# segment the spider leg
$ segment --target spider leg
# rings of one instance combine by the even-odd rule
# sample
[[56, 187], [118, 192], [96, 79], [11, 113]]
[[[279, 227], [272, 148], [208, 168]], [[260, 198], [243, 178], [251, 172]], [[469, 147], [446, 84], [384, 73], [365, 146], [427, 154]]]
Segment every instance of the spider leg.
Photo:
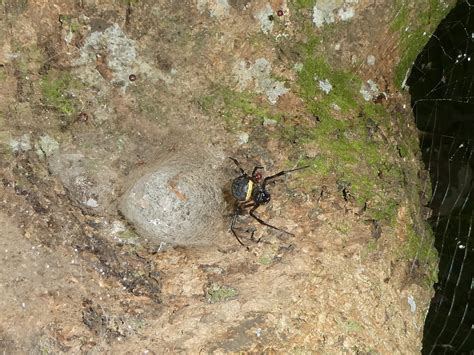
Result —
[[[233, 234], [237, 240], [242, 246], [246, 247], [247, 250], [249, 250], [249, 247], [245, 245], [237, 234], [235, 224], [238, 216], [242, 214], [243, 210], [247, 208], [252, 207], [254, 204], [253, 200], [242, 204], [237, 204], [234, 212], [230, 228]], [[253, 238], [255, 231], [251, 231], [251, 240], [255, 240]]]
[[240, 208], [239, 211], [242, 212], [242, 210], [252, 207], [256, 204], [255, 203], [254, 201], [250, 201], [245, 203], [238, 207]]
[[254, 238], [254, 235], [255, 231], [256, 230], [252, 231], [250, 239], [256, 243], [260, 243], [260, 242], [262, 238], [263, 237], [261, 237], [257, 239]]
[[235, 158], [229, 157], [227, 158], [231, 159], [234, 162], [240, 171], [242, 175], [246, 175], [245, 171], [244, 170], [241, 166], [239, 162]]
[[292, 172], [304, 169], [310, 167], [308, 166], [304, 166], [302, 167], [301, 167], [289, 170], [280, 171], [280, 172], [265, 178], [264, 178], [262, 186], [265, 187], [267, 182], [268, 182], [274, 179], [289, 173]]
[[264, 169], [264, 167], [260, 166], [255, 166], [252, 172], [252, 177], [253, 177], [258, 169]]
[[267, 223], [257, 216], [256, 216], [254, 212], [260, 205], [255, 205], [249, 212], [249, 214], [261, 224], [271, 228], [282, 232], [292, 236], [296, 236], [294, 234], [287, 231], [274, 226]]
[[[244, 212], [242, 211], [248, 208], [256, 206], [254, 201], [249, 201], [239, 206], [239, 213]], [[251, 240], [256, 243], [259, 243], [261, 239], [261, 236], [259, 239], [255, 239], [254, 236], [256, 230], [255, 229], [251, 231], [250, 240]]]
[[241, 240], [237, 234], [234, 228], [235, 224], [238, 214], [239, 213], [234, 213], [233, 219], [232, 220], [231, 225], [230, 227], [231, 231], [237, 240], [241, 245], [245, 247], [245, 245]]

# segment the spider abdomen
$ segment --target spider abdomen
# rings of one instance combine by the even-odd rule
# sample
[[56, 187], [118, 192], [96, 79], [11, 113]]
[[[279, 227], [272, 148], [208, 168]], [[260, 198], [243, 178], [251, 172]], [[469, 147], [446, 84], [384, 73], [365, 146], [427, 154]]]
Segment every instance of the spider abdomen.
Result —
[[254, 185], [253, 181], [246, 175], [243, 175], [238, 177], [233, 180], [231, 188], [231, 192], [234, 198], [235, 198], [239, 201], [249, 201], [252, 197], [252, 193]]

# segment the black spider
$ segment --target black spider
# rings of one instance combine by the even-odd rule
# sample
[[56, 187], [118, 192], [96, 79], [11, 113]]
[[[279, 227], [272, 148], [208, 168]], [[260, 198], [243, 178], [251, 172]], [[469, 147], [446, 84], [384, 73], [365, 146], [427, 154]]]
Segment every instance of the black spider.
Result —
[[[234, 227], [237, 217], [243, 213], [246, 209], [250, 208], [249, 214], [261, 224], [274, 229], [285, 233], [294, 236], [294, 234], [269, 224], [255, 215], [254, 211], [260, 206], [269, 202], [271, 198], [270, 194], [266, 188], [267, 182], [291, 172], [307, 168], [309, 166], [300, 167], [292, 170], [280, 171], [279, 173], [263, 178], [261, 173], [256, 170], [265, 168], [259, 166], [255, 166], [251, 175], [247, 174], [236, 159], [229, 157], [236, 165], [242, 174], [232, 181], [231, 192], [233, 196], [237, 201], [237, 204], [233, 216], [230, 228], [235, 237], [242, 246], [245, 246], [235, 231]], [[254, 230], [251, 235], [252, 240], [253, 238]]]

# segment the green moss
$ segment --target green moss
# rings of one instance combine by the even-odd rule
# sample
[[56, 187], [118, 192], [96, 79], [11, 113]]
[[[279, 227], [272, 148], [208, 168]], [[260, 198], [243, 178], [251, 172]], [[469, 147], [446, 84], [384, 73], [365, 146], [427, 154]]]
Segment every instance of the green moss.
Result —
[[[28, 96], [32, 96], [36, 94], [31, 91], [31, 87], [25, 83], [27, 77], [32, 75], [34, 77], [38, 73], [45, 62], [45, 56], [43, 50], [35, 45], [26, 46], [14, 40], [12, 42], [13, 51], [18, 54], [12, 62], [15, 75], [18, 79], [19, 83], [22, 87], [22, 95]], [[3, 66], [3, 70], [7, 69]]]
[[399, 205], [399, 200], [392, 198], [388, 198], [384, 199], [382, 198], [379, 203], [376, 204], [376, 206], [370, 208], [370, 213], [372, 218], [378, 221], [385, 221], [391, 226], [395, 225], [396, 221], [396, 217]]
[[272, 257], [267, 255], [263, 255], [259, 258], [258, 262], [262, 265], [270, 265], [272, 262]]
[[[355, 94], [360, 89], [361, 81], [354, 75], [350, 73], [333, 69], [324, 59], [317, 54], [317, 46], [318, 42], [316, 38], [312, 38], [299, 49], [304, 54], [303, 69], [298, 73], [298, 82], [301, 97], [305, 99], [311, 112], [322, 119], [330, 118], [335, 112], [335, 104], [339, 107], [342, 114], [347, 114], [357, 107], [357, 102]], [[331, 91], [326, 94], [320, 89], [319, 80], [325, 81], [326, 79], [332, 86]]]
[[64, 117], [69, 117], [77, 113], [78, 103], [74, 96], [73, 91], [79, 88], [79, 83], [75, 82], [71, 74], [67, 72], [55, 71], [51, 71], [41, 79], [40, 85], [44, 104], [48, 107], [53, 109], [58, 112]]
[[228, 89], [222, 91], [222, 98], [226, 107], [227, 107], [233, 111], [239, 111], [245, 115], [249, 115], [262, 120], [266, 117], [271, 116], [268, 109], [258, 105], [255, 102], [255, 96], [249, 93], [244, 92], [240, 93]]
[[433, 242], [434, 238], [431, 227], [427, 224], [426, 224], [419, 227], [417, 232], [412, 225], [408, 226], [407, 235], [407, 241], [404, 250], [404, 257], [410, 262], [417, 262], [425, 273], [427, 279], [426, 282], [427, 286], [431, 287], [437, 280], [437, 275], [438, 255]]
[[8, 131], [0, 131], [0, 155], [2, 155], [3, 159], [6, 159], [7, 157], [12, 155], [12, 150], [10, 146], [10, 142], [12, 138], [11, 133]]
[[346, 235], [352, 230], [352, 225], [347, 221], [342, 220], [340, 221], [339, 221], [333, 225], [334, 229], [341, 233], [341, 234]]
[[216, 96], [214, 95], [203, 95], [196, 100], [197, 104], [199, 105], [201, 109], [207, 113], [209, 113], [212, 109], [215, 104], [216, 100]]
[[215, 114], [223, 118], [229, 130], [241, 129], [243, 118], [249, 118], [252, 125], [262, 124], [265, 118], [280, 121], [282, 115], [268, 104], [258, 102], [258, 96], [249, 92], [238, 92], [226, 87], [217, 87], [211, 94], [203, 95], [196, 100], [201, 109], [207, 113]]
[[390, 29], [395, 32], [399, 32], [403, 31], [408, 28], [409, 20], [409, 13], [408, 8], [409, 4], [404, 0], [394, 0], [394, 11], [395, 15], [394, 19], [390, 25]]
[[400, 41], [399, 52], [401, 56], [398, 64], [395, 70], [395, 81], [397, 85], [401, 86], [408, 72], [420, 51], [428, 41], [431, 34], [445, 16], [455, 4], [454, 0], [448, 1], [448, 3], [437, 0], [423, 0], [415, 2], [406, 0], [396, 0], [394, 8], [395, 17], [390, 26], [391, 31], [400, 34]]
[[4, 145], [8, 145], [10, 142], [12, 138], [11, 133], [8, 131], [0, 131], [0, 144]]
[[68, 15], [61, 14], [60, 16], [59, 14], [59, 21], [62, 25], [63, 24], [69, 25], [72, 21], [72, 16]]
[[347, 334], [352, 333], [358, 333], [363, 330], [363, 327], [357, 322], [352, 320], [348, 320], [344, 321], [339, 319], [336, 319], [336, 321], [343, 332]]
[[1, 66], [0, 69], [0, 81], [6, 81], [7, 77], [6, 72], [6, 70], [4, 66]]
[[[359, 92], [362, 84], [361, 80], [353, 74], [332, 68], [320, 54], [317, 38], [311, 36], [307, 42], [299, 47], [303, 60], [303, 67], [299, 74], [297, 83], [300, 96], [305, 100], [307, 109], [318, 121], [313, 127], [301, 125], [296, 127], [292, 122], [282, 123], [279, 133], [281, 139], [290, 142], [316, 145], [321, 153], [316, 157], [311, 158], [305, 157], [305, 151], [299, 152], [300, 164], [310, 165], [317, 176], [332, 174], [337, 179], [346, 181], [349, 192], [360, 207], [367, 206], [367, 215], [376, 220], [394, 224], [398, 205], [397, 194], [393, 182], [401, 178], [400, 170], [389, 163], [397, 158], [397, 151], [388, 146], [380, 133], [382, 127], [385, 133], [390, 131], [390, 116], [381, 105], [365, 101]], [[321, 90], [319, 80], [328, 81], [333, 87], [328, 94]]]
[[428, 37], [419, 32], [417, 33], [413, 33], [412, 36], [405, 40], [406, 44], [402, 41], [404, 48], [399, 62], [395, 69], [395, 82], [400, 88], [404, 83], [405, 79], [416, 58], [427, 41]]
[[59, 18], [60, 23], [61, 23], [64, 28], [67, 28], [73, 33], [77, 32], [79, 30], [80, 26], [79, 20], [69, 15], [60, 15]]
[[314, 351], [305, 347], [301, 346], [297, 346], [292, 349], [291, 348], [290, 354], [295, 355], [309, 355], [314, 353]]
[[[332, 170], [332, 167], [327, 159], [325, 159], [325, 155], [321, 155], [321, 156], [314, 158], [302, 158], [298, 161], [299, 166], [309, 166], [312, 170], [311, 174], [314, 174], [316, 172], [318, 176], [326, 176], [330, 174]], [[307, 172], [303, 171], [302, 174], [307, 174]]]
[[141, 0], [119, 0], [119, 3], [121, 3], [127, 6], [133, 6], [137, 5], [140, 1]]
[[367, 244], [366, 250], [367, 248], [368, 253], [372, 253], [376, 251], [378, 247], [377, 241], [375, 240], [370, 240]]
[[1, 0], [0, 5], [4, 8], [2, 9], [6, 15], [11, 15], [6, 17], [17, 16], [25, 12], [28, 6], [28, 0]]
[[315, 0], [295, 0], [293, 4], [293, 7], [294, 5], [296, 9], [306, 9], [311, 8], [314, 6]]
[[137, 233], [130, 229], [126, 229], [118, 234], [119, 237], [122, 242], [126, 243], [133, 244], [137, 243], [140, 239], [140, 238]]
[[401, 158], [404, 158], [408, 156], [409, 155], [409, 151], [408, 147], [404, 144], [400, 144], [399, 146], [398, 144], [398, 151]]
[[235, 297], [239, 294], [237, 292], [234, 288], [213, 283], [214, 284], [211, 284], [207, 291], [207, 300], [210, 304], [211, 303], [223, 302]]

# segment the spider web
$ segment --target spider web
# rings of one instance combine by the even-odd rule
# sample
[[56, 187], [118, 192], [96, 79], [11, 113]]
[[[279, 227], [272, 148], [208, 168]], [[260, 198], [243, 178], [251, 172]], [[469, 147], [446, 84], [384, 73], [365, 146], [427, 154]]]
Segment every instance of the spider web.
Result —
[[417, 127], [420, 131], [420, 146], [425, 167], [429, 172], [431, 183], [425, 186], [426, 194], [431, 196], [428, 205], [432, 211], [429, 221], [435, 235], [435, 244], [439, 257], [439, 270], [438, 281], [435, 285], [435, 291], [426, 320], [424, 329], [423, 354], [474, 353], [474, 168], [474, 1], [460, 0], [456, 6], [437, 28], [415, 62], [407, 82], [412, 98], [412, 105]]

